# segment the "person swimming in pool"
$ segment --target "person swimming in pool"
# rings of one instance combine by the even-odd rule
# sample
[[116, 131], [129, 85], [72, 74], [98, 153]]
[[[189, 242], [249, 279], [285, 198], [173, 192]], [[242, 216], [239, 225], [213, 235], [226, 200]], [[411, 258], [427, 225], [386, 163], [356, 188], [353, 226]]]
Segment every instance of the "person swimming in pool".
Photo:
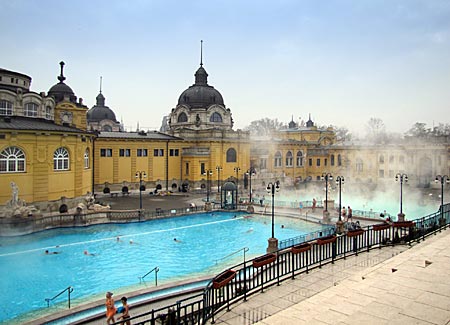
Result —
[[174, 242], [181, 243], [181, 240], [179, 240], [176, 238], [174, 238]]
[[45, 250], [45, 254], [47, 255], [58, 254], [61, 253], [56, 251], [50, 252], [49, 250]]

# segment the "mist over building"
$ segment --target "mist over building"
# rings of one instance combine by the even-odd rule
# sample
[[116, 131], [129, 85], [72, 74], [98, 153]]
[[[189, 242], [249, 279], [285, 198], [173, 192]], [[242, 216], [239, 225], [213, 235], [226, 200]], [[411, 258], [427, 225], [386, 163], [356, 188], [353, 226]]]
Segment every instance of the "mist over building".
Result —
[[[188, 191], [207, 188], [208, 179], [214, 187], [229, 182], [239, 185], [240, 196], [248, 196], [248, 173], [253, 172], [253, 191], [263, 190], [268, 182], [279, 181], [286, 193], [291, 189], [311, 190], [322, 187], [321, 177], [326, 173], [345, 176], [346, 186], [360, 193], [377, 188], [382, 191], [391, 187], [397, 174], [408, 174], [410, 188], [426, 188], [434, 185], [435, 176], [449, 174], [450, 141], [448, 137], [434, 137], [425, 141], [410, 137], [378, 143], [355, 141], [340, 141], [333, 127], [319, 127], [308, 112], [292, 111], [294, 115], [310, 116], [305, 123], [290, 121], [284, 129], [275, 130], [264, 136], [252, 136], [251, 132], [233, 128], [232, 110], [225, 105], [227, 96], [208, 83], [208, 75], [201, 59], [199, 68], [194, 72], [194, 83], [186, 88], [174, 101], [175, 105], [164, 117], [154, 117], [163, 121], [160, 130], [141, 130], [138, 125], [136, 132], [127, 132], [115, 116], [126, 116], [126, 111], [114, 111], [114, 104], [106, 106], [107, 89], [100, 88], [95, 105], [89, 108], [70, 86], [64, 73], [64, 62], [60, 63], [58, 82], [46, 91], [31, 91], [31, 76], [0, 68], [0, 187], [0, 203], [4, 210], [11, 198], [11, 183], [16, 184], [21, 201], [34, 205], [39, 213], [66, 211], [77, 206], [90, 193], [108, 193], [112, 191], [137, 190], [142, 180], [142, 190]], [[145, 172], [145, 178], [140, 180], [136, 176], [137, 172]], [[254, 107], [248, 107], [255, 112], [255, 118], [262, 118]], [[140, 121], [142, 126], [149, 121]], [[69, 74], [80, 73], [72, 70]]]

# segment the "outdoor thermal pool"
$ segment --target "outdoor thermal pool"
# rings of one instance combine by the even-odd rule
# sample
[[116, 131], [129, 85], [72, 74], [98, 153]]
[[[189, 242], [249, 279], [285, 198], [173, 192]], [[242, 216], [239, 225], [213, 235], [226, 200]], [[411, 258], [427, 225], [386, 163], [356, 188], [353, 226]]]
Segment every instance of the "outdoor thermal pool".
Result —
[[[51, 298], [69, 286], [73, 287], [72, 304], [103, 298], [106, 291], [123, 292], [154, 285], [154, 273], [148, 276], [145, 284], [139, 284], [139, 278], [155, 267], [159, 267], [158, 283], [165, 283], [205, 275], [215, 275], [227, 267], [243, 262], [242, 251], [226, 259], [222, 258], [245, 247], [249, 248], [246, 259], [265, 254], [268, 239], [271, 235], [271, 216], [251, 216], [241, 213], [214, 212], [148, 221], [143, 223], [111, 224], [98, 225], [81, 228], [55, 229], [23, 236], [0, 238], [0, 271], [2, 275], [0, 282], [0, 322], [12, 323], [11, 319], [18, 323], [30, 316], [36, 318], [42, 310], [47, 311], [46, 298]], [[275, 235], [279, 240], [286, 239], [322, 229], [321, 225], [290, 218], [276, 216]], [[67, 291], [54, 301], [63, 308], [67, 308]], [[59, 253], [45, 255], [45, 250]], [[60, 310], [51, 303], [50, 307], [55, 311]], [[85, 251], [93, 255], [85, 255]]]

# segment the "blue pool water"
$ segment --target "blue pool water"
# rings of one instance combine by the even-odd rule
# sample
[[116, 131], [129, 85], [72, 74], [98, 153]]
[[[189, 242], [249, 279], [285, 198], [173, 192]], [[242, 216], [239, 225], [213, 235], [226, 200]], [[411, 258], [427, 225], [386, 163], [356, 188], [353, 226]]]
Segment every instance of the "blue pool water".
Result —
[[[247, 259], [264, 254], [267, 247], [267, 240], [271, 234], [271, 216], [254, 216], [250, 218], [244, 218], [244, 214], [214, 212], [210, 213], [155, 220], [143, 223], [107, 224], [81, 228], [55, 229], [29, 235], [5, 238], [0, 238], [0, 293], [0, 322], [47, 307], [46, 298], [51, 298], [69, 286], [73, 287], [72, 298], [79, 302], [94, 298], [103, 298], [106, 291], [114, 291], [122, 288], [139, 285], [139, 278], [155, 267], [159, 267], [158, 283], [184, 279], [207, 274], [212, 276], [228, 267], [243, 261], [242, 252], [224, 260], [223, 257], [244, 247], [248, 247]], [[320, 225], [289, 218], [276, 217], [275, 236], [281, 240], [322, 229]], [[150, 274], [146, 279], [148, 285], [154, 285], [154, 275]], [[55, 301], [67, 302], [67, 292]], [[52, 252], [56, 251], [61, 253], [49, 255], [44, 254], [47, 249]], [[85, 250], [95, 255], [84, 255]], [[174, 242], [175, 237], [181, 242]]]

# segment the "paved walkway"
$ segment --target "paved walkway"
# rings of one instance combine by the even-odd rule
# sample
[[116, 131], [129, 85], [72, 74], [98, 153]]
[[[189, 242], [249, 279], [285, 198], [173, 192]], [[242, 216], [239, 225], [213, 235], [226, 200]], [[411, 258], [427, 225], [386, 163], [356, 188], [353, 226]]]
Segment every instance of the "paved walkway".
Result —
[[404, 325], [415, 324], [450, 324], [450, 230], [446, 230], [415, 245], [410, 249], [406, 246], [398, 246], [372, 250], [368, 253], [348, 258], [298, 276], [293, 280], [289, 280], [252, 296], [246, 301], [232, 306], [230, 311], [223, 310], [215, 317], [216, 324], [258, 324], [263, 325], [284, 324], [400, 324]]

